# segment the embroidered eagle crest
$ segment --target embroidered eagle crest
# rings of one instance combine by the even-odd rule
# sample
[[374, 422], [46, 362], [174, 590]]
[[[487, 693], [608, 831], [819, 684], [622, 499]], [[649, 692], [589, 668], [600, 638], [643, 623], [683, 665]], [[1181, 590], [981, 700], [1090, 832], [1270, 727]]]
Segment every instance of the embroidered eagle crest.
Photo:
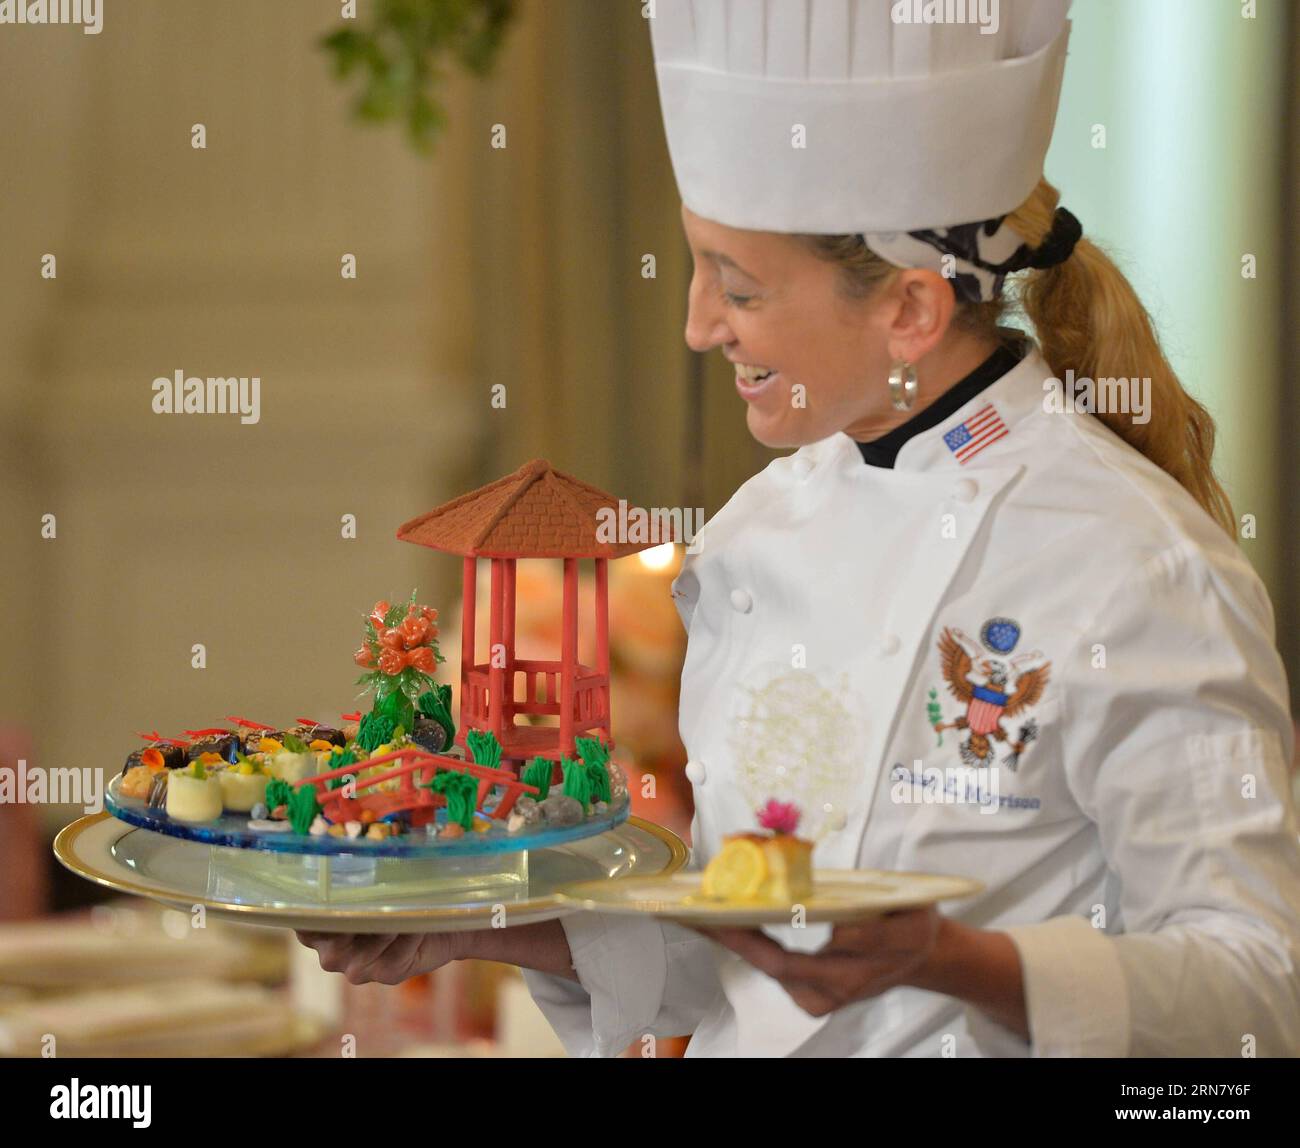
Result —
[[969, 637], [956, 628], [944, 628], [938, 642], [942, 673], [951, 694], [966, 707], [965, 714], [948, 723], [937, 720], [937, 706], [931, 706], [933, 728], [941, 734], [946, 728], [969, 731], [959, 750], [964, 763], [981, 768], [994, 764], [994, 742], [1010, 742], [1010, 751], [1003, 763], [1014, 771], [1028, 744], [1038, 736], [1037, 723], [1031, 718], [1021, 726], [1014, 740], [1002, 726], [1003, 719], [1011, 719], [1034, 706], [1041, 698], [1050, 677], [1050, 662], [1042, 662], [1026, 670], [1017, 669], [1020, 664], [1042, 658], [1038, 651], [1012, 659], [1008, 657], [1020, 639], [1020, 626], [1006, 617], [990, 619], [981, 629], [981, 642], [991, 656], [986, 656]]

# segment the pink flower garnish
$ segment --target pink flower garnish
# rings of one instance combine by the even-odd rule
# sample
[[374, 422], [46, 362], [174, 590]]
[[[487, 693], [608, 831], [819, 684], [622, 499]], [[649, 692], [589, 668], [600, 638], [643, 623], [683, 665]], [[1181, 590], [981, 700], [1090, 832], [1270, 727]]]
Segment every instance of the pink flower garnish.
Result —
[[797, 828], [801, 815], [796, 805], [771, 799], [758, 813], [758, 821], [761, 826], [776, 833], [784, 833], [793, 834]]

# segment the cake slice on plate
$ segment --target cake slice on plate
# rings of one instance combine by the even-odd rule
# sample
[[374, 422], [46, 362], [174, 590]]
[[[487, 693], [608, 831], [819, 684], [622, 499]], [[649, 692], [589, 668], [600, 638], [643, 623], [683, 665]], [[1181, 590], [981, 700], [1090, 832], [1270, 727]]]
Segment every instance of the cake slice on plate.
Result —
[[759, 824], [769, 832], [743, 832], [725, 836], [722, 848], [709, 863], [703, 874], [701, 888], [703, 896], [731, 902], [762, 902], [789, 905], [807, 898], [813, 889], [812, 854], [814, 843], [794, 836], [800, 814], [794, 805], [771, 800], [758, 814]]

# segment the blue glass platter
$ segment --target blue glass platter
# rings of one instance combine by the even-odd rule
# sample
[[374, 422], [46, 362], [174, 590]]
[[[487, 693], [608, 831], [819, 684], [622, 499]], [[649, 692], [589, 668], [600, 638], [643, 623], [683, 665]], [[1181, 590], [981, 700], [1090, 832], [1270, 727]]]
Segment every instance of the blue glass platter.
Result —
[[[615, 799], [602, 814], [592, 814], [574, 826], [557, 827], [547, 826], [527, 827], [511, 835], [502, 822], [494, 822], [487, 832], [467, 831], [463, 837], [428, 837], [422, 828], [379, 841], [366, 839], [258, 830], [249, 828], [249, 815], [228, 812], [209, 822], [191, 823], [174, 820], [161, 808], [150, 807], [144, 800], [120, 795], [121, 774], [114, 778], [107, 787], [104, 806], [113, 816], [133, 826], [189, 841], [219, 846], [274, 853], [312, 854], [326, 856], [344, 855], [380, 858], [423, 858], [481, 856], [551, 848], [605, 833], [626, 821], [631, 811], [626, 786], [618, 765], [609, 762]], [[434, 822], [440, 827], [446, 823], [446, 809], [438, 809]]]

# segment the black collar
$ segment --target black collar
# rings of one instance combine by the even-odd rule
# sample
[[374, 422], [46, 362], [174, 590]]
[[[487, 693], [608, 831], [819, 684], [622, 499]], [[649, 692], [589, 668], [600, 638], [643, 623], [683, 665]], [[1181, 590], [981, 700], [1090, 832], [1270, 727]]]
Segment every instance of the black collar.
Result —
[[1001, 343], [996, 350], [968, 375], [955, 384], [931, 404], [909, 419], [877, 439], [856, 443], [866, 464], [891, 469], [903, 445], [913, 437], [938, 425], [1017, 365], [1025, 353], [1026, 345], [1023, 341], [1009, 340]]

